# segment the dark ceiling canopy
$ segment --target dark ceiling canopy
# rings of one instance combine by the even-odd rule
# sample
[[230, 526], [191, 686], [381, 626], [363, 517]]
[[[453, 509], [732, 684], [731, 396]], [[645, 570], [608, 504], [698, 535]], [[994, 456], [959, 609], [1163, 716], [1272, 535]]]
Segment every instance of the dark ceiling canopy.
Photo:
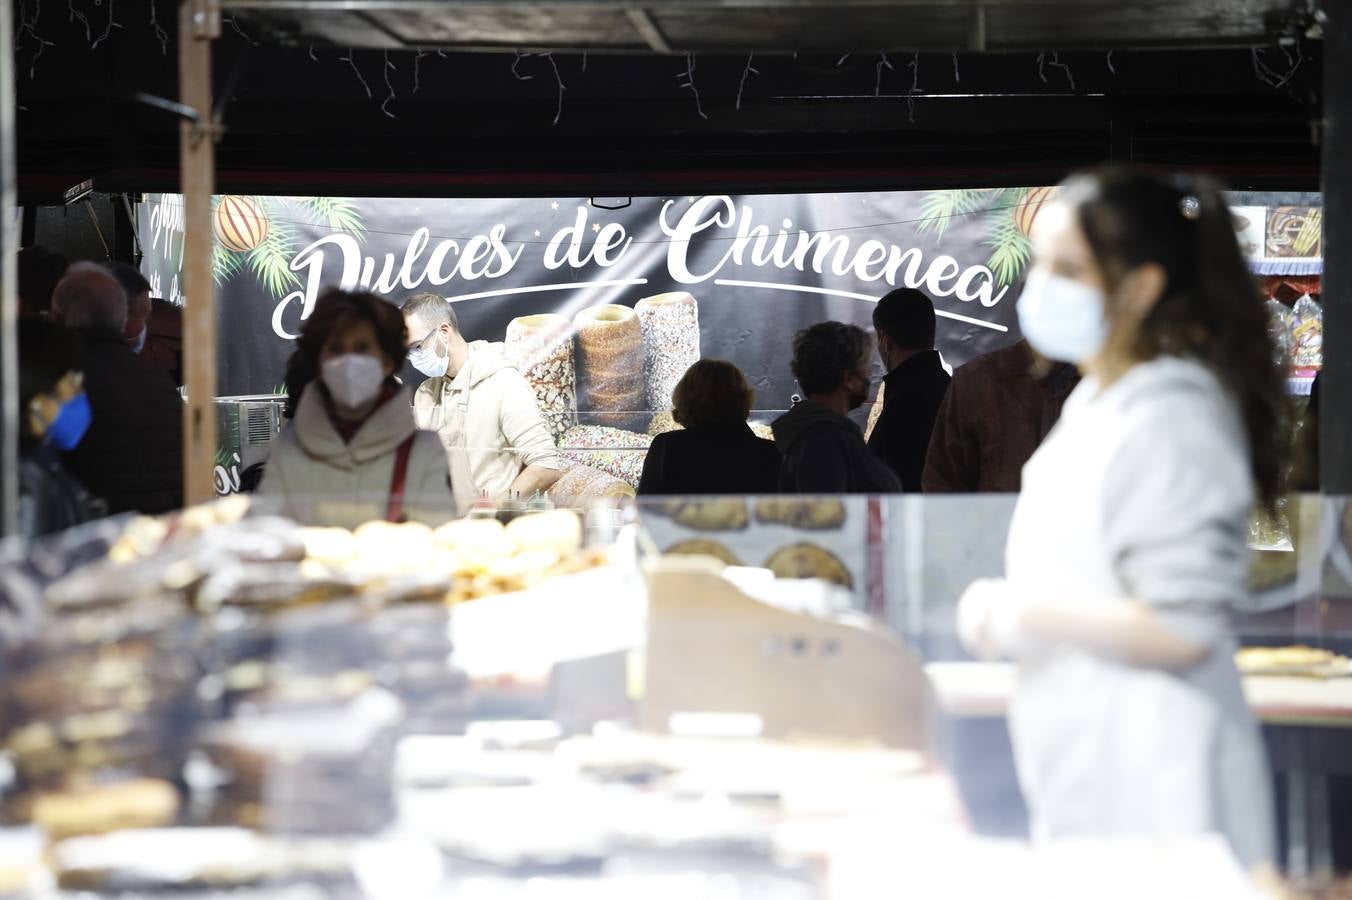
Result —
[[[1050, 183], [1075, 168], [1111, 161], [1211, 170], [1238, 188], [1318, 189], [1322, 95], [1320, 22], [1304, 0], [1172, 0], [1165, 2], [1082, 0], [857, 3], [846, 0], [669, 0], [665, 3], [381, 0], [225, 0], [225, 26], [213, 49], [216, 104], [224, 131], [216, 151], [220, 192], [396, 196], [608, 195], [860, 189]], [[180, 123], [170, 104], [149, 105], [144, 96], [177, 99], [176, 0], [131, 4], [71, 0], [92, 17], [92, 38], [61, 4], [39, 16], [30, 2], [17, 53], [18, 186], [24, 203], [59, 203], [63, 190], [92, 177], [99, 191], [177, 190]]]
[[1306, 30], [1314, 20], [1311, 4], [1301, 0], [1152, 0], [1130, 3], [1117, 0], [951, 0], [712, 0], [499, 0], [495, 2], [448, 0], [225, 0], [224, 7], [243, 11], [268, 25], [277, 39], [383, 49], [438, 48], [462, 50], [524, 49], [725, 53], [852, 50], [984, 52], [1193, 46], [1246, 46]]

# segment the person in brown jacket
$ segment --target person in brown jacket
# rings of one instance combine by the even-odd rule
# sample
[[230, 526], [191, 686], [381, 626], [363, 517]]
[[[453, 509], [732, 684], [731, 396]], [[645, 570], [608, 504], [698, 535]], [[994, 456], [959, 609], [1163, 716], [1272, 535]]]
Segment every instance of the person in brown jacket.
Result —
[[[934, 426], [922, 479], [924, 493], [1007, 493], [1020, 491], [1022, 468], [1058, 420], [1064, 401], [1080, 379], [1074, 366], [1039, 361], [1026, 341], [981, 356], [956, 369]], [[1046, 367], [1046, 374], [1039, 374], [1038, 367]]]
[[119, 281], [128, 296], [128, 318], [124, 331], [129, 347], [142, 358], [159, 366], [169, 372], [176, 385], [182, 385], [182, 310], [167, 301], [151, 297], [151, 286], [144, 276], [132, 265], [116, 261], [105, 264], [105, 268]]

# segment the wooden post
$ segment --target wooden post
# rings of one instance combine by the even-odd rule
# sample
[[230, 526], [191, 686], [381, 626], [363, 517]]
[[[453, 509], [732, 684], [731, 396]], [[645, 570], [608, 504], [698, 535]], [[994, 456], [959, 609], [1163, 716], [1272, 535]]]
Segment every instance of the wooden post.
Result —
[[211, 201], [214, 190], [214, 142], [216, 131], [212, 115], [211, 63], [212, 40], [220, 35], [220, 15], [217, 0], [181, 0], [178, 37], [181, 103], [198, 112], [198, 120], [181, 122], [181, 177], [185, 219], [185, 240], [182, 270], [184, 286], [184, 359], [187, 396], [184, 424], [184, 506], [207, 501], [215, 496], [214, 479], [217, 433], [214, 403], [217, 376], [216, 311], [211, 267], [212, 245]]
[[14, 215], [15, 193], [15, 156], [13, 5], [6, 2], [0, 10], [0, 537], [17, 532], [18, 489], [18, 450], [20, 439], [20, 427], [16, 324], [17, 319], [16, 275], [17, 223]]

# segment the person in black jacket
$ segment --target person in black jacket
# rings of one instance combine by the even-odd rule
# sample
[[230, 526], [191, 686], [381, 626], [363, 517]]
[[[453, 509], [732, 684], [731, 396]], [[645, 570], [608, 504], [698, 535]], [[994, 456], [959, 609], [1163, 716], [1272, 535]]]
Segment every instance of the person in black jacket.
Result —
[[31, 539], [60, 531], [99, 517], [105, 510], [62, 465], [59, 452], [77, 447], [90, 425], [90, 410], [83, 384], [78, 337], [57, 325], [36, 319], [22, 321], [19, 326], [20, 374], [19, 534]]
[[777, 492], [781, 456], [773, 443], [756, 436], [746, 424], [755, 397], [742, 372], [734, 364], [721, 360], [700, 360], [690, 367], [672, 391], [673, 419], [685, 429], [657, 435], [649, 449], [638, 488], [639, 495], [764, 494]]
[[182, 506], [182, 440], [183, 404], [170, 375], [162, 368], [132, 352], [124, 335], [127, 312], [127, 295], [116, 279], [96, 263], [75, 263], [56, 288], [53, 298], [53, 315], [68, 328], [76, 330], [84, 338], [86, 389], [94, 420], [84, 440], [65, 457], [66, 466], [93, 492], [106, 500], [111, 512], [137, 511], [154, 515]]
[[872, 342], [868, 334], [857, 326], [825, 321], [804, 330], [795, 337], [792, 371], [807, 398], [772, 424], [776, 444], [785, 456], [780, 478], [781, 490], [787, 493], [889, 493], [901, 491], [901, 483], [894, 472], [866, 446], [861, 430], [846, 414], [864, 403], [869, 395]]
[[869, 447], [899, 476], [904, 492], [920, 493], [926, 457], [935, 422], [951, 378], [935, 348], [936, 318], [933, 303], [923, 292], [912, 288], [899, 288], [879, 299], [873, 313], [879, 356], [887, 373], [884, 378], [883, 409], [868, 441]]

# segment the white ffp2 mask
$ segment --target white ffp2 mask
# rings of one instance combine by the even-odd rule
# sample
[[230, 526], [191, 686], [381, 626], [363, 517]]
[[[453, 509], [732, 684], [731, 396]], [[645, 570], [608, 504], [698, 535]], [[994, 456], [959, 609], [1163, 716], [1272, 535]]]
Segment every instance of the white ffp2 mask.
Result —
[[1051, 360], [1078, 364], [1098, 354], [1105, 345], [1109, 331], [1106, 313], [1106, 297], [1102, 291], [1072, 279], [1036, 269], [1028, 278], [1016, 306], [1020, 327], [1024, 336], [1038, 353]]
[[380, 391], [385, 379], [382, 362], [374, 356], [354, 353], [334, 357], [322, 363], [320, 376], [336, 404], [345, 409], [356, 409], [375, 399]]

